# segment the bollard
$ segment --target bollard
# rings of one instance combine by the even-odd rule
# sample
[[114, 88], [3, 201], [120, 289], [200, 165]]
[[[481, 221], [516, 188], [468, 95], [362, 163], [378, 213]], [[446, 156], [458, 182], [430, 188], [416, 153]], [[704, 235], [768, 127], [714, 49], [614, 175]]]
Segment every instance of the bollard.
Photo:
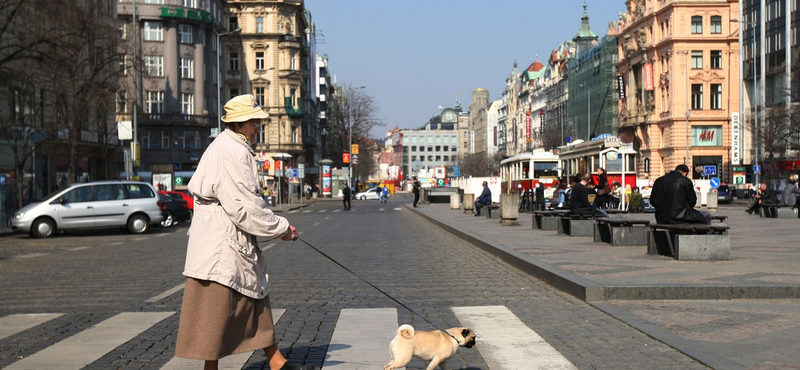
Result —
[[464, 213], [471, 212], [475, 211], [474, 210], [474, 202], [475, 194], [467, 193], [465, 193], [464, 196], [463, 206], [464, 208]]
[[450, 206], [451, 210], [456, 210], [460, 209], [459, 199], [459, 195], [457, 194], [451, 194], [450, 197]]
[[709, 212], [716, 212], [718, 208], [718, 195], [715, 190], [710, 190], [707, 195], [707, 208]]
[[517, 222], [519, 211], [519, 196], [515, 194], [500, 194], [499, 214], [501, 221], [500, 221], [503, 226], [514, 226], [519, 225], [518, 220]]

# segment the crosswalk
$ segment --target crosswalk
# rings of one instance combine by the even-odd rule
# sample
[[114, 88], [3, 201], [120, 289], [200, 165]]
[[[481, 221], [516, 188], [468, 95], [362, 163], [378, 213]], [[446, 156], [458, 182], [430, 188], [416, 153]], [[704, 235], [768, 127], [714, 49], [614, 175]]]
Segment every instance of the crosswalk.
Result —
[[[476, 306], [472, 307], [449, 307], [462, 326], [471, 328], [477, 335], [477, 345], [472, 349], [459, 349], [463, 351], [477, 350], [488, 366], [486, 370], [577, 369], [574, 365], [525, 324], [505, 306]], [[122, 312], [9, 365], [4, 370], [72, 369], [79, 370], [141, 334], [149, 328], [178, 313], [171, 311], [161, 312]], [[342, 309], [333, 331], [322, 368], [326, 370], [358, 370], [382, 368], [390, 359], [388, 348], [399, 324], [398, 313], [395, 308], [361, 308], [357, 309]], [[0, 316], [0, 343], [16, 335], [63, 316], [61, 313], [21, 315]], [[229, 356], [220, 360], [219, 369], [242, 370], [255, 351]], [[160, 370], [185, 370], [202, 368], [202, 361], [173, 357]], [[287, 310], [273, 308], [273, 317], [276, 324]], [[430, 328], [417, 328], [425, 331]]]

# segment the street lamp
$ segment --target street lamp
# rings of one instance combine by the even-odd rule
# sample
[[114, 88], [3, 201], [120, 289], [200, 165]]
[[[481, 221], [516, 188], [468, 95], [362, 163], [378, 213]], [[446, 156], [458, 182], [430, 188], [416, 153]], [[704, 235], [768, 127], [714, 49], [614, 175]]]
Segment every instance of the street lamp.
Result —
[[222, 45], [220, 42], [220, 38], [223, 36], [240, 33], [242, 30], [240, 27], [232, 31], [223, 33], [216, 34], [217, 48], [218, 77], [217, 98], [218, 106], [217, 113], [218, 127], [217, 136], [221, 133], [222, 129], [221, 118], [221, 109], [222, 111], [221, 102], [222, 78], [222, 65], [224, 62], [220, 64], [220, 57], [222, 49]]
[[[752, 34], [752, 38], [753, 80], [754, 97], [753, 102], [754, 111], [753, 113], [755, 137], [754, 156], [753, 160], [754, 165], [758, 165], [758, 156], [759, 144], [758, 140], [759, 136], [758, 123], [758, 88], [756, 66], [756, 23], [754, 22], [744, 21], [736, 19], [731, 19], [731, 22], [746, 24], [751, 28]], [[744, 75], [740, 82], [740, 109], [742, 108], [743, 98], [741, 94], [743, 85]], [[760, 172], [756, 172], [756, 183], [759, 184]], [[743, 60], [745, 56], [740, 52]], [[740, 42], [740, 50], [742, 46]]]
[[677, 53], [685, 55], [686, 69], [686, 126], [685, 130], [686, 134], [686, 155], [684, 163], [688, 166], [690, 165], [689, 162], [690, 159], [689, 150], [690, 143], [689, 138], [689, 124], [690, 112], [689, 97], [690, 93], [689, 76], [689, 50], [685, 51], [677, 51]]
[[[353, 120], [351, 116], [352, 111], [351, 109], [348, 115], [349, 125], [349, 146], [348, 150], [350, 153], [350, 162], [348, 168], [348, 186], [352, 186], [352, 170], [353, 166], [352, 149], [352, 130]], [[366, 86], [361, 86], [356, 89], [364, 89]], [[355, 88], [350, 90], [356, 90]]]

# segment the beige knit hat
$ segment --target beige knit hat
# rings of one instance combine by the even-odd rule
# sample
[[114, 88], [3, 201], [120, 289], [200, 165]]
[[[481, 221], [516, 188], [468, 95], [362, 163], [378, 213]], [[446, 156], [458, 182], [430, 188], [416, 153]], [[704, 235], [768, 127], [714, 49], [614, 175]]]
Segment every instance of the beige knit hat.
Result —
[[236, 96], [225, 104], [224, 108], [227, 114], [221, 118], [223, 122], [229, 123], [236, 122], [244, 122], [256, 118], [264, 119], [268, 117], [268, 114], [264, 112], [257, 102], [254, 96], [250, 94]]

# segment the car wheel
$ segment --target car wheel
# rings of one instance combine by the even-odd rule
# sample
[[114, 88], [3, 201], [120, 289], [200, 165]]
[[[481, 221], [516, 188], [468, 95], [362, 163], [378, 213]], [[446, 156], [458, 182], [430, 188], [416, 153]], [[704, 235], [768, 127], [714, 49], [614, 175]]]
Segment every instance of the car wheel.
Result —
[[40, 238], [44, 238], [49, 237], [55, 234], [56, 229], [56, 225], [51, 219], [47, 218], [41, 218], [34, 221], [31, 228], [30, 233], [33, 237]]
[[177, 223], [172, 213], [167, 211], [164, 220], [160, 223], [162, 227], [170, 227]]
[[366, 196], [364, 195], [363, 194], [360, 198], [360, 200], [366, 200]]
[[127, 227], [130, 232], [136, 234], [140, 234], [144, 233], [148, 230], [149, 222], [148, 218], [140, 214], [136, 214], [131, 217], [128, 221]]

